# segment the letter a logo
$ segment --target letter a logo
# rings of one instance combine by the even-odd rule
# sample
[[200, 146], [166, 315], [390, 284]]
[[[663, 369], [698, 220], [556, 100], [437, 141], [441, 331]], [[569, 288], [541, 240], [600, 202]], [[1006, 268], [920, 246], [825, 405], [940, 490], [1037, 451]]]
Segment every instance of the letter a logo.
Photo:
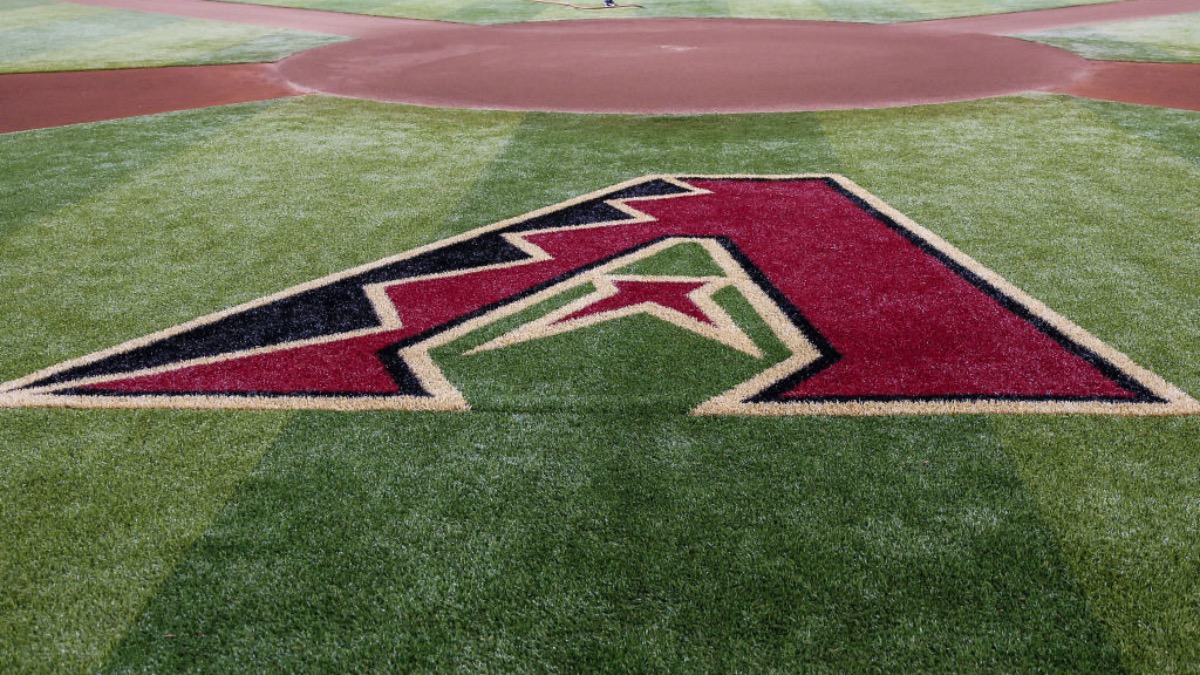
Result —
[[842, 177], [824, 176], [645, 177], [316, 281], [0, 385], [0, 406], [275, 408], [469, 410], [471, 403], [439, 356], [468, 342], [454, 357], [470, 360], [632, 323], [666, 327], [653, 334], [702, 341], [758, 365], [734, 385], [704, 395], [694, 414], [808, 414], [1071, 413], [1155, 415], [1200, 413], [1200, 404]]

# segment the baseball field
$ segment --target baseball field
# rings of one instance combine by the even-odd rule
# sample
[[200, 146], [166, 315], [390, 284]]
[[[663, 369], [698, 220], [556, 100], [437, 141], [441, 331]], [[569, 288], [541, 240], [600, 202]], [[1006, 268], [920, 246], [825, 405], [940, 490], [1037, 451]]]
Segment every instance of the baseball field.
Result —
[[1006, 0], [641, 0], [642, 8], [507, 0], [261, 0], [8, 0], [0, 3], [0, 635], [0, 672], [1200, 672], [1200, 204], [1200, 1]]

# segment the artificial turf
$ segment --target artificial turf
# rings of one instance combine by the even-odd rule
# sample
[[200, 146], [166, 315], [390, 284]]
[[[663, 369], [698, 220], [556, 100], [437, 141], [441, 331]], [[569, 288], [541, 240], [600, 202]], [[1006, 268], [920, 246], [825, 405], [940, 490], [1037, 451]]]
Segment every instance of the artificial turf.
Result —
[[[486, 24], [541, 20], [617, 18], [696, 17], [853, 21], [887, 23], [990, 14], [1109, 2], [1113, 0], [922, 0], [856, 0], [852, 2], [833, 0], [643, 0], [639, 3], [623, 2], [617, 4], [641, 4], [640, 8], [630, 7], [592, 11], [525, 0], [423, 0], [419, 2], [399, 0], [228, 0], [228, 1], [410, 18]], [[582, 0], [573, 4], [600, 6], [603, 2]]]
[[1200, 12], [1129, 21], [1113, 22], [1071, 27], [1026, 34], [1017, 37], [1047, 44], [1077, 53], [1089, 59], [1098, 60], [1180, 63], [1200, 63]]
[[50, 0], [6, 0], [0, 7], [0, 73], [60, 71], [143, 67], [267, 62], [276, 61], [297, 52], [347, 39], [341, 36], [277, 29], [57, 2]]
[[[1194, 537], [1200, 419], [1010, 416], [755, 419], [685, 415], [748, 358], [644, 315], [472, 357], [461, 354], [478, 335], [437, 357], [478, 409], [469, 413], [377, 413], [0, 410], [0, 670], [356, 670], [413, 667], [443, 670], [1187, 670], [1200, 661], [1200, 542]], [[1200, 226], [1200, 114], [1033, 95], [958, 104], [876, 111], [693, 117], [599, 116], [433, 110], [317, 96], [0, 136], [0, 256], [0, 379], [5, 380], [302, 282], [646, 174], [843, 173], [1100, 338], [1194, 395], [1200, 392]], [[762, 332], [732, 297], [721, 300], [770, 353]], [[639, 273], [695, 267], [676, 259]]]

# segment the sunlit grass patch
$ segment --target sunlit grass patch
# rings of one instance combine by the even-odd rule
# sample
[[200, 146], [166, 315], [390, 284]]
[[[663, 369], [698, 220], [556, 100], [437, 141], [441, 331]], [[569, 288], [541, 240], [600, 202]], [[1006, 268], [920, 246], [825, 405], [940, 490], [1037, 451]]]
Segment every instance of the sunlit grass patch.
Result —
[[1194, 13], [1137, 20], [1094, 24], [1023, 34], [1018, 37], [1051, 45], [1077, 53], [1089, 59], [1102, 60], [1177, 63], [1200, 63], [1200, 13]]
[[[522, 0], [346, 0], [226, 0], [231, 1], [420, 19], [431, 19], [486, 24], [541, 20], [570, 20], [616, 18], [656, 18], [660, 17], [741, 18], [853, 21], [883, 23], [912, 21], [1022, 11], [1107, 2], [1112, 0], [926, 0], [749, 0], [630, 0], [618, 4], [641, 4], [640, 8], [586, 10]], [[602, 7], [602, 0], [577, 0], [573, 4]]]
[[45, 0], [34, 0], [11, 6], [0, 6], [0, 73], [60, 71], [166, 66], [269, 62], [278, 60], [297, 52], [347, 39], [339, 36], [213, 21], [172, 17], [165, 15], [73, 5]]

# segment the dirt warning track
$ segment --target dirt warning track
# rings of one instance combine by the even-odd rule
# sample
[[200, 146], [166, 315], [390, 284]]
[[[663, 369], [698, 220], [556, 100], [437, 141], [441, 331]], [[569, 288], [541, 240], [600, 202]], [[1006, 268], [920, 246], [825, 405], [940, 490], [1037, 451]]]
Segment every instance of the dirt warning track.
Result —
[[11, 131], [315, 92], [393, 102], [465, 108], [623, 113], [729, 113], [887, 107], [967, 100], [1034, 90], [1161, 106], [1200, 110], [1200, 65], [1121, 64], [1089, 61], [1066, 51], [999, 35], [1086, 23], [1200, 11], [1200, 0], [1137, 0], [1004, 15], [890, 25], [822, 22], [721, 19], [604, 19], [481, 26], [387, 18], [201, 0], [75, 0], [87, 4], [346, 35], [357, 39], [311, 50], [274, 64], [0, 76], [0, 132]]

